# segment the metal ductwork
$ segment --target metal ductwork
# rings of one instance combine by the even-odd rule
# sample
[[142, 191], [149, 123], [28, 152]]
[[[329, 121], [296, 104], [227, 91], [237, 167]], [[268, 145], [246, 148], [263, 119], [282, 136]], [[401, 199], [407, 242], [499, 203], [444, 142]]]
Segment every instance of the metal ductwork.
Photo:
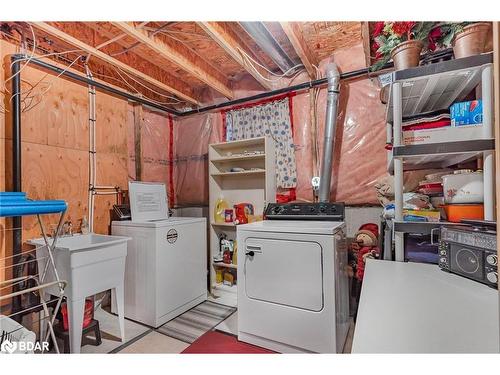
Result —
[[297, 65], [287, 54], [262, 22], [239, 22], [240, 26], [246, 31], [255, 42], [276, 64], [283, 73], [288, 71]]
[[332, 175], [332, 164], [335, 146], [335, 138], [337, 123], [337, 109], [339, 89], [340, 75], [336, 63], [331, 63], [326, 66], [326, 74], [328, 82], [326, 117], [324, 137], [323, 154], [320, 177], [319, 196], [319, 202], [329, 202], [330, 200], [331, 183]]

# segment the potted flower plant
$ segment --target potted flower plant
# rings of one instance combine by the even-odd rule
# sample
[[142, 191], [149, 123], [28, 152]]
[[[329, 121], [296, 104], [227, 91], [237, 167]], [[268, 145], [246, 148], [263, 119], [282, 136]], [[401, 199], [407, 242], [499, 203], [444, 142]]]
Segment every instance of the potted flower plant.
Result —
[[372, 70], [378, 70], [383, 66], [392, 58], [394, 62], [395, 69], [399, 70], [417, 66], [419, 65], [421, 51], [427, 46], [429, 33], [434, 26], [434, 22], [417, 22], [411, 21], [409, 22], [376, 22], [373, 32], [374, 40], [372, 46], [372, 52], [375, 52], [375, 57], [378, 61], [372, 66]]
[[491, 26], [489, 22], [467, 22], [453, 23], [449, 22], [447, 23], [438, 24], [437, 28], [439, 28], [439, 36], [435, 41], [437, 46], [447, 48], [452, 46], [453, 48], [455, 58], [461, 58], [479, 54], [485, 52], [486, 43]]

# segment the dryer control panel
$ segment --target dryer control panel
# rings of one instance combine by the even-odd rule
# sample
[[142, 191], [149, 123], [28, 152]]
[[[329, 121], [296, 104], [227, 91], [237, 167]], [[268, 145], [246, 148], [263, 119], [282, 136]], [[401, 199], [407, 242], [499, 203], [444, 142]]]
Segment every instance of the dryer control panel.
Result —
[[266, 208], [264, 215], [266, 220], [311, 220], [334, 221], [344, 221], [345, 215], [345, 210], [344, 203], [339, 202], [331, 203], [327, 202], [319, 203], [270, 203]]

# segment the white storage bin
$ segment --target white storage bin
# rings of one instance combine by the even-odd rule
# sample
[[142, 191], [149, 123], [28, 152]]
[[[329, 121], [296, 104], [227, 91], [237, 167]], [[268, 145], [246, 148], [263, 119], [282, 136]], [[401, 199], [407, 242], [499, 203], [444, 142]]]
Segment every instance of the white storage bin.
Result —
[[480, 203], [484, 203], [484, 193], [483, 172], [471, 172], [461, 173], [457, 173], [446, 175], [442, 177], [445, 203], [450, 204]]

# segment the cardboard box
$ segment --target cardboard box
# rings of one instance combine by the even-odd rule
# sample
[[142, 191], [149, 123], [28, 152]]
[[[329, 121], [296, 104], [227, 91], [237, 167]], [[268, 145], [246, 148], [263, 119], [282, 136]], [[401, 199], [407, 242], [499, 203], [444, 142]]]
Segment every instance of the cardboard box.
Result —
[[431, 143], [436, 143], [458, 141], [462, 141], [474, 139], [480, 139], [484, 137], [482, 135], [483, 131], [482, 123], [475, 125], [464, 125], [456, 127], [450, 126], [433, 129], [413, 130], [403, 131], [403, 145], [411, 145]]

